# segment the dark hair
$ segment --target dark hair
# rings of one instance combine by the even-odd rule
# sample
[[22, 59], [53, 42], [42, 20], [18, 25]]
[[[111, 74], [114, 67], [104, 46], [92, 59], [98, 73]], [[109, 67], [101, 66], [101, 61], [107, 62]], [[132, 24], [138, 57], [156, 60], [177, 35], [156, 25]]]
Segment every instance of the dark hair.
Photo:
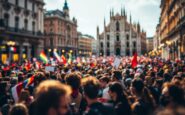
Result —
[[169, 90], [169, 94], [172, 99], [172, 101], [178, 104], [183, 104], [183, 106], [185, 101], [184, 97], [184, 93], [183, 89], [175, 85], [170, 85], [169, 88], [168, 92]]
[[100, 80], [105, 82], [108, 83], [109, 83], [110, 80], [109, 77], [104, 76], [100, 78]]
[[73, 90], [74, 89], [79, 89], [79, 88], [81, 84], [81, 79], [79, 75], [75, 73], [70, 73], [72, 74], [67, 75], [65, 79], [67, 84], [71, 86]]
[[28, 115], [28, 111], [27, 107], [23, 104], [18, 104], [14, 105], [10, 111], [9, 115]]
[[121, 84], [117, 82], [113, 82], [113, 83], [109, 85], [109, 89], [111, 92], [115, 92], [117, 95], [117, 100], [124, 99], [122, 98], [126, 99], [126, 95], [124, 94], [122, 85]]
[[3, 81], [1, 82], [0, 83], [0, 95], [3, 94], [7, 93], [6, 92], [7, 82]]
[[100, 88], [100, 84], [98, 80], [99, 79], [97, 79], [94, 77], [86, 77], [88, 78], [84, 78], [82, 81], [85, 95], [91, 99], [94, 99], [98, 97], [99, 90]]
[[121, 71], [114, 71], [113, 73], [113, 77], [117, 79], [118, 80], [122, 79], [122, 75]]
[[137, 93], [141, 94], [143, 92], [144, 84], [142, 80], [140, 79], [134, 79], [132, 82], [132, 87], [134, 87]]

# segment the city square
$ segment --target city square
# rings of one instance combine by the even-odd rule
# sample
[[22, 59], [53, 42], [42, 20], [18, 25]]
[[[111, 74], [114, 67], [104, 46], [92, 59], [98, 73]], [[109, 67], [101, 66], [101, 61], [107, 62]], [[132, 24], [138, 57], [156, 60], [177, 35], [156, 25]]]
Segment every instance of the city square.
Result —
[[98, 0], [80, 0], [76, 1], [70, 0], [0, 0], [0, 97], [0, 115], [184, 115], [185, 113], [185, 0]]

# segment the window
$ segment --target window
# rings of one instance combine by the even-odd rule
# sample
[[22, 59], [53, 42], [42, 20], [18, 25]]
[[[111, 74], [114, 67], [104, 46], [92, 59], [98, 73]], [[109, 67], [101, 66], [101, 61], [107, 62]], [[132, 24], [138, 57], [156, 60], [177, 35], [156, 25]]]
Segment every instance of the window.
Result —
[[118, 34], [116, 37], [117, 41], [120, 41], [120, 36]]
[[8, 28], [9, 24], [9, 14], [4, 14], [4, 21], [5, 19], [4, 23], [6, 28]]
[[116, 31], [120, 31], [120, 25], [118, 21], [116, 23]]
[[18, 6], [19, 4], [19, 0], [15, 0], [15, 5]]
[[136, 42], [133, 42], [133, 46], [135, 49], [136, 45]]
[[24, 21], [24, 29], [27, 30], [28, 30], [28, 20], [26, 18]]
[[129, 42], [128, 41], [126, 45], [127, 47], [128, 49], [130, 45], [129, 46]]
[[35, 33], [35, 22], [32, 22], [32, 29], [34, 35]]
[[107, 43], [107, 47], [109, 48], [110, 47], [110, 43], [108, 41]]
[[108, 34], [107, 36], [107, 40], [109, 41], [110, 40], [110, 36]]
[[15, 17], [15, 31], [18, 31], [19, 27], [19, 17]]
[[127, 33], [126, 38], [128, 41], [129, 39], [129, 35]]
[[101, 41], [100, 45], [102, 49], [103, 47], [103, 43]]
[[53, 46], [53, 40], [54, 39], [50, 38], [50, 46]]
[[35, 12], [35, 2], [33, 0], [32, 7], [32, 11]]
[[27, 0], [25, 0], [25, 4], [24, 5], [26, 10], [27, 8]]

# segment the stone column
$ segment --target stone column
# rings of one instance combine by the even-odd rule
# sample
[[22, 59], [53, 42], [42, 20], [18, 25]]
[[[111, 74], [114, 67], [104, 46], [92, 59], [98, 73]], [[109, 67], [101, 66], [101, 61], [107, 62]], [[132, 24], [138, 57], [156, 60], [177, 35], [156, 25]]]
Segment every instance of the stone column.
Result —
[[27, 48], [27, 59], [30, 60], [31, 58], [31, 47], [29, 45]]

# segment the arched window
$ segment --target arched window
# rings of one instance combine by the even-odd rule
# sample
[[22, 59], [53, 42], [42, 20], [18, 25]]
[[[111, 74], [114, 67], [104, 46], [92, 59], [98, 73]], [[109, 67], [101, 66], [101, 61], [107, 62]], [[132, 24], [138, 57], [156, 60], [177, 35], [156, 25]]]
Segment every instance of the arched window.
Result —
[[127, 33], [126, 38], [128, 41], [129, 39], [129, 35]]
[[28, 20], [26, 18], [24, 21], [24, 29], [27, 30], [28, 30]]
[[32, 25], [32, 29], [34, 35], [35, 32], [35, 22], [33, 20]]
[[136, 48], [136, 42], [134, 40], [133, 45], [133, 47]]
[[15, 19], [15, 31], [18, 31], [19, 27], [19, 17], [16, 16]]
[[4, 16], [4, 20], [5, 28], [8, 28], [9, 24], [9, 14], [5, 13]]
[[118, 21], [116, 23], [116, 31], [120, 31], [120, 25]]
[[118, 35], [116, 35], [116, 40], [119, 41], [120, 41], [120, 36]]
[[103, 42], [100, 43], [101, 48], [103, 48]]

